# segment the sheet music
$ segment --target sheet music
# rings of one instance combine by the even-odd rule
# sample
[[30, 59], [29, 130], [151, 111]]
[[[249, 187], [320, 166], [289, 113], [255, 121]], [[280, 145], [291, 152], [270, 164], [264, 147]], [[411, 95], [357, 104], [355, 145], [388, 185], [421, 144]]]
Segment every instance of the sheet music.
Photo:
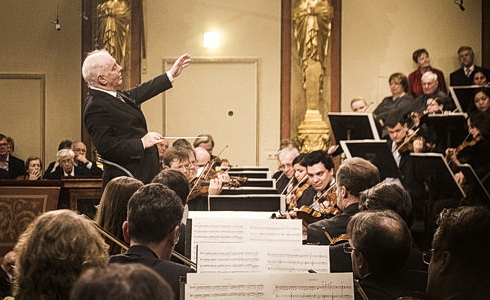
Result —
[[209, 218], [193, 218], [192, 222], [191, 255], [191, 260], [196, 261], [196, 245], [204, 243], [244, 243], [253, 241], [267, 243], [283, 243], [294, 245], [302, 245], [302, 225], [301, 220], [261, 219], [244, 219], [236, 218], [232, 219], [224, 218], [215, 219]]
[[214, 274], [198, 273], [189, 273], [187, 276], [187, 283], [185, 286], [185, 300], [204, 299], [216, 299], [220, 300], [237, 299], [354, 299], [353, 277], [352, 273], [319, 273], [313, 274], [309, 273], [299, 274], [230, 274], [218, 273]]
[[246, 243], [231, 243], [225, 244], [211, 243], [198, 245], [198, 272], [203, 273], [305, 273], [309, 270], [314, 270], [319, 273], [330, 273], [329, 260], [329, 246], [287, 245], [282, 244]]

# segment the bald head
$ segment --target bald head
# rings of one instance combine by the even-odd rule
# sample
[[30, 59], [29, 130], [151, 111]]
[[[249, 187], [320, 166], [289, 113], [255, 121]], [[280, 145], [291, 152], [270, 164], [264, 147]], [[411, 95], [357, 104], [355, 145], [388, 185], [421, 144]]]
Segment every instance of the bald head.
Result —
[[205, 148], [201, 147], [196, 147], [194, 150], [196, 156], [197, 164], [198, 167], [202, 167], [206, 165], [206, 163], [210, 161], [211, 158], [209, 153]]

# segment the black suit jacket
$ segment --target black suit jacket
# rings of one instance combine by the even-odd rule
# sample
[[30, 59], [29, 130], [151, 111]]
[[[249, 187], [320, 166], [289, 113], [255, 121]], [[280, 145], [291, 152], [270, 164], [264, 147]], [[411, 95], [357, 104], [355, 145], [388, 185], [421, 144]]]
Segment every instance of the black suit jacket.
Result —
[[179, 279], [181, 276], [185, 277], [187, 273], [195, 272], [191, 268], [174, 262], [159, 259], [155, 253], [150, 249], [144, 246], [131, 246], [125, 254], [122, 254], [111, 256], [109, 263], [120, 263], [124, 264], [135, 263], [139, 263], [149, 267], [156, 271], [159, 274], [168, 282], [174, 291], [175, 299], [178, 300], [180, 296], [180, 290]]
[[338, 237], [342, 234], [346, 234], [346, 228], [349, 221], [352, 216], [359, 212], [358, 203], [351, 205], [344, 210], [341, 215], [319, 221], [308, 225], [307, 232], [308, 236], [307, 239], [308, 243], [319, 243], [322, 245], [329, 245], [330, 242], [324, 233], [323, 228], [324, 226], [332, 238]]
[[[450, 86], [465, 86], [472, 85], [472, 80], [471, 80], [473, 72], [468, 78], [466, 75], [463, 68], [460, 68], [450, 74]], [[474, 69], [477, 69], [476, 65]]]
[[[165, 73], [128, 91], [118, 92], [123, 97], [124, 102], [119, 99], [101, 91], [90, 89], [84, 111], [84, 119], [85, 125], [99, 154], [105, 159], [118, 164], [128, 170], [137, 178], [148, 184], [160, 170], [157, 146], [144, 149], [141, 139], [148, 131], [145, 117], [139, 105], [173, 86]], [[128, 176], [125, 172], [113, 166], [104, 165], [103, 181], [104, 185], [111, 179], [118, 176]]]
[[[57, 166], [54, 172], [45, 173], [44, 178], [47, 179], [60, 179], [64, 177], [63, 169], [59, 166]], [[93, 176], [90, 171], [90, 170], [80, 166], [74, 166], [75, 172], [75, 177], [93, 177]]]
[[0, 179], [16, 179], [16, 178], [25, 174], [25, 166], [24, 161], [14, 156], [10, 155], [9, 156], [9, 162], [8, 160], [9, 167], [9, 171], [6, 171], [2, 169], [0, 173]]

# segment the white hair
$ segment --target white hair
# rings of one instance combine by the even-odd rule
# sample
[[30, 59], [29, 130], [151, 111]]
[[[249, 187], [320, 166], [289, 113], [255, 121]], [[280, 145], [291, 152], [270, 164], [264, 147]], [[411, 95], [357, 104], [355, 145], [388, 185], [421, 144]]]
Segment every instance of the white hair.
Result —
[[108, 61], [102, 58], [112, 57], [107, 50], [102, 50], [96, 50], [89, 53], [85, 59], [82, 66], [82, 76], [89, 86], [95, 86], [97, 83], [97, 76], [104, 74], [105, 69]]
[[424, 80], [437, 81], [438, 79], [438, 78], [437, 74], [434, 73], [430, 71], [426, 71], [428, 72], [425, 72], [422, 76], [421, 80], [423, 81]]
[[300, 154], [297, 148], [295, 147], [287, 147], [278, 151], [278, 160], [281, 160], [281, 158], [290, 157], [294, 158], [293, 159], [299, 155]]
[[73, 160], [75, 156], [75, 153], [70, 149], [62, 149], [57, 152], [57, 162], [58, 162], [64, 157], [70, 156]]

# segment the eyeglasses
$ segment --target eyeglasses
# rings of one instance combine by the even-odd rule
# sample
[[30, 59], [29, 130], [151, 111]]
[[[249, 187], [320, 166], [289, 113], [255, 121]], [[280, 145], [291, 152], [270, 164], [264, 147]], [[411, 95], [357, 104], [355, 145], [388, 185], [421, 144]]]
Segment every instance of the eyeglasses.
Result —
[[280, 165], [279, 168], [281, 170], [290, 169], [292, 168], [292, 164], [282, 164], [284, 165]]
[[433, 249], [429, 249], [429, 251], [423, 252], [422, 255], [422, 259], [425, 264], [429, 265], [432, 259], [433, 255], [436, 250], [436, 249], [431, 248]]
[[352, 253], [353, 250], [356, 250], [356, 248], [351, 247], [349, 243], [344, 243], [343, 246], [343, 250], [344, 252], [349, 254]]
[[0, 147], [7, 147], [8, 145], [8, 143], [0, 143]]

